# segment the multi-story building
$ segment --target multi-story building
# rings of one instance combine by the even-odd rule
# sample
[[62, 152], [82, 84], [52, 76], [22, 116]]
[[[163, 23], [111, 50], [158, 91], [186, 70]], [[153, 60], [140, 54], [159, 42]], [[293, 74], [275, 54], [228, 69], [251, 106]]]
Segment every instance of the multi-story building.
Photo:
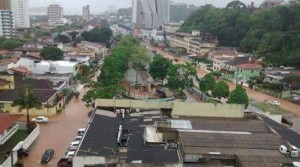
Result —
[[181, 25], [180, 23], [167, 23], [169, 24], [165, 24], [163, 27], [164, 31], [167, 33], [175, 33], [180, 29]]
[[187, 53], [193, 54], [196, 55], [200, 55], [202, 56], [208, 53], [214, 49], [217, 46], [218, 42], [217, 37], [209, 34], [200, 33], [200, 31], [194, 31], [191, 33], [176, 33], [172, 36], [170, 38], [170, 46], [172, 47], [185, 48]]
[[14, 24], [13, 15], [11, 11], [12, 10], [0, 10], [0, 36], [4, 36], [8, 37], [14, 35]]
[[265, 0], [260, 6], [260, 7], [265, 8], [270, 8], [284, 4], [284, 0]]
[[29, 1], [27, 0], [11, 0], [11, 11], [12, 9], [15, 25], [16, 28], [30, 28], [29, 8]]
[[48, 13], [48, 19], [49, 23], [54, 25], [60, 22], [61, 22], [61, 21], [63, 18], [63, 8], [59, 5], [57, 5], [53, 4], [55, 5], [50, 5], [48, 8], [47, 15]]
[[139, 28], [152, 29], [157, 29], [162, 28], [163, 25], [168, 23], [170, 18], [169, 14], [170, 6], [170, 1], [168, 0], [133, 0], [132, 3], [133, 10], [132, 11], [132, 21], [135, 25], [135, 26]]
[[10, 10], [10, 0], [0, 0], [0, 9], [3, 10]]
[[90, 9], [89, 5], [87, 5], [83, 7], [82, 12], [82, 17], [83, 21], [89, 22], [90, 20]]

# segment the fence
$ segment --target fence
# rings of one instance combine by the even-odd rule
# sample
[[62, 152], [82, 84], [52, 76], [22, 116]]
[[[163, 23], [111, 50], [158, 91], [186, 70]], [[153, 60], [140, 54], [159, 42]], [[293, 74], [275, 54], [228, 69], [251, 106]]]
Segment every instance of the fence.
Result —
[[38, 136], [40, 132], [39, 129], [39, 125], [37, 125], [37, 126], [24, 141], [19, 142], [16, 146], [12, 149], [11, 156], [8, 157], [0, 167], [9, 167], [13, 166], [12, 163], [12, 161], [14, 165], [18, 160], [17, 151], [21, 148], [28, 149], [33, 142], [35, 141]]
[[205, 94], [196, 88], [194, 87], [192, 88], [187, 88], [188, 91], [192, 94], [198, 97], [200, 97], [198, 98], [202, 101], [206, 101], [209, 97]]

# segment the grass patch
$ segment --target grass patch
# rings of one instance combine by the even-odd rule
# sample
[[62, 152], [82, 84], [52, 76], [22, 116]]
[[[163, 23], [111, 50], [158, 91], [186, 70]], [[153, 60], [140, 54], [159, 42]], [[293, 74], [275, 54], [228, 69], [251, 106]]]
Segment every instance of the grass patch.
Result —
[[4, 163], [5, 157], [6, 152], [7, 152], [13, 149], [19, 142], [25, 140], [28, 135], [26, 130], [18, 130], [4, 145], [0, 146], [0, 164]]
[[262, 110], [266, 112], [270, 112], [272, 114], [286, 114], [287, 112], [287, 111], [277, 106], [272, 105], [264, 102], [259, 102], [257, 103], [253, 103], [253, 105]]

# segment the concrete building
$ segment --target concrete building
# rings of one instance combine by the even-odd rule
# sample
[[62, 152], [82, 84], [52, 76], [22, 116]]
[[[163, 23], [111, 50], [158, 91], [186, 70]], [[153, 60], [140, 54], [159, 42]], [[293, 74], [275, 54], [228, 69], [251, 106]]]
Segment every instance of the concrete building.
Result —
[[15, 25], [16, 28], [30, 28], [29, 8], [29, 0], [11, 0], [11, 9], [13, 13]]
[[0, 10], [0, 36], [4, 36], [7, 37], [14, 35], [14, 28], [15, 28], [14, 24], [13, 13], [12, 14], [11, 10]]
[[60, 5], [56, 5], [55, 4], [48, 6], [47, 14], [48, 16], [48, 20], [50, 24], [55, 25], [59, 23], [60, 24], [62, 22], [63, 18], [63, 9]]
[[165, 24], [163, 27], [164, 31], [167, 33], [176, 33], [180, 28], [182, 24], [178, 23], [168, 23], [170, 24]]
[[[244, 111], [239, 105], [231, 106], [234, 111], [228, 109], [229, 104], [216, 104], [221, 106], [219, 110], [215, 110], [210, 104], [166, 102], [166, 103], [135, 100], [117, 100], [99, 99], [99, 102], [108, 102], [106, 103], [100, 103], [96, 102], [96, 108], [88, 124], [73, 158], [73, 167], [92, 166], [131, 166], [148, 167], [152, 166], [165, 167], [200, 166], [232, 166], [241, 167], [264, 166], [280, 166], [283, 164], [292, 164], [300, 160], [297, 147], [300, 147], [300, 143], [298, 139], [300, 135], [268, 118], [263, 116], [253, 115], [244, 115]], [[278, 151], [281, 147], [291, 148], [291, 154]], [[193, 110], [190, 106], [200, 106], [206, 107], [205, 111]], [[232, 112], [233, 115], [226, 117], [223, 116]], [[220, 115], [220, 117], [215, 117], [215, 114]]]
[[10, 0], [0, 0], [0, 9], [3, 10], [10, 10]]
[[133, 7], [132, 14], [132, 23], [136, 25], [135, 26], [139, 28], [152, 29], [157, 29], [162, 28], [163, 25], [169, 23], [170, 17], [169, 13], [170, 9], [170, 1], [168, 0], [133, 0], [132, 3], [132, 9]]
[[83, 21], [88, 22], [90, 21], [90, 6], [88, 5], [84, 6], [83, 5], [82, 12], [82, 17]]
[[213, 35], [201, 33], [200, 31], [194, 31], [191, 33], [176, 33], [172, 36], [170, 38], [170, 46], [173, 47], [181, 48], [185, 48], [187, 53], [191, 54], [198, 55], [202, 56], [209, 53], [210, 52], [217, 46], [218, 42], [217, 37]]
[[259, 6], [262, 8], [271, 8], [276, 6], [283, 5], [284, 4], [284, 0], [266, 0]]

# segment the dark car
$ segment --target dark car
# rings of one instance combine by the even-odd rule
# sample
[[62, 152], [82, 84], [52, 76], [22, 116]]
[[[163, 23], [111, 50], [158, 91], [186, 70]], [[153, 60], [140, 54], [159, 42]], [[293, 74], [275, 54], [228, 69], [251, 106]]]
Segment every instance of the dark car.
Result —
[[282, 117], [282, 121], [281, 119], [282, 123], [287, 124], [291, 126], [293, 125], [293, 123], [291, 119], [286, 117]]
[[20, 148], [17, 152], [17, 154], [19, 158], [26, 157], [30, 154], [29, 153], [27, 149]]
[[41, 162], [44, 163], [48, 163], [53, 156], [54, 154], [54, 150], [52, 149], [47, 149], [44, 153], [42, 157], [42, 158]]

